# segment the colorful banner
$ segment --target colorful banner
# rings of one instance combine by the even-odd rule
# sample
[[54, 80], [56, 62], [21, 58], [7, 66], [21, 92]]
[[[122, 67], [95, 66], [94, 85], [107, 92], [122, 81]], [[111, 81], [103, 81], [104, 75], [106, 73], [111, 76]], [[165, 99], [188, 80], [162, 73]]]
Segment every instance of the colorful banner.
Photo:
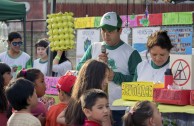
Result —
[[149, 14], [148, 18], [149, 17], [150, 24], [148, 25], [150, 26], [155, 26], [162, 25], [162, 13], [158, 13], [160, 14]]
[[162, 25], [170, 25], [185, 24], [192, 24], [193, 22], [192, 12], [177, 12], [175, 13], [163, 13], [162, 20]]
[[94, 23], [95, 17], [85, 17], [83, 18], [76, 18], [74, 24], [75, 24], [75, 28], [93, 28], [94, 27]]
[[100, 25], [100, 23], [101, 17], [95, 17], [94, 22], [94, 27], [99, 27]]
[[[147, 19], [145, 16], [145, 14], [135, 15], [124, 15], [120, 16], [122, 20], [122, 27], [126, 27], [128, 23], [129, 28], [130, 27], [145, 26], [152, 26], [165, 25], [169, 25], [186, 24], [191, 24], [193, 23], [192, 12], [175, 12], [171, 13], [167, 13], [151, 14], [149, 14]], [[82, 28], [95, 28], [99, 26], [100, 24], [101, 17], [99, 16], [97, 17], [89, 17], [75, 18], [75, 23], [74, 21], [75, 27], [75, 29]]]
[[122, 15], [124, 16], [120, 16], [122, 20], [122, 27], [126, 27], [127, 25], [128, 22], [128, 27], [136, 27], [137, 25], [137, 17], [134, 15], [130, 15], [126, 16], [128, 15]]
[[179, 24], [193, 24], [193, 12], [179, 12]]
[[151, 26], [162, 25], [162, 14], [149, 14], [147, 19], [146, 20], [145, 15], [137, 15], [137, 25], [140, 26]]
[[60, 78], [56, 77], [45, 77], [46, 89], [46, 94], [49, 94], [58, 95], [58, 91], [56, 87], [55, 89], [58, 79]]
[[188, 55], [192, 54], [192, 41], [193, 27], [191, 26], [170, 26], [168, 27], [162, 27], [162, 30], [164, 30], [168, 31], [168, 34], [174, 47], [171, 51], [172, 54], [190, 54]]

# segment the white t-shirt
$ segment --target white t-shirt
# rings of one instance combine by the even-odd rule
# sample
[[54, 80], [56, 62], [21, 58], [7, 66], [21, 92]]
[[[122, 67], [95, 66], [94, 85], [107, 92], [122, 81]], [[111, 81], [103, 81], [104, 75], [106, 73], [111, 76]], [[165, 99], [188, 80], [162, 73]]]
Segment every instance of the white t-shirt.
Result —
[[48, 62], [48, 61], [43, 62], [39, 59], [41, 58], [34, 60], [33, 64], [33, 68], [37, 68], [38, 69], [45, 75], [47, 74]]
[[64, 75], [68, 70], [72, 70], [72, 65], [70, 61], [68, 60], [64, 62], [59, 64], [53, 65], [53, 69], [52, 67], [53, 72], [57, 73], [57, 75], [55, 76], [59, 77]]
[[169, 69], [169, 63], [168, 63], [162, 67], [154, 68], [152, 67], [151, 63], [151, 59], [149, 60], [145, 59], [147, 60], [145, 60], [138, 64], [137, 69], [137, 77], [138, 75], [137, 81], [151, 81], [156, 82], [161, 81], [159, 82], [164, 82], [164, 72], [165, 72], [168, 67]]
[[29, 64], [30, 65], [31, 65], [30, 58], [30, 57], [27, 53], [20, 51], [20, 55], [18, 57], [14, 58], [9, 55], [7, 51], [6, 51], [0, 54], [0, 61], [5, 63], [9, 65], [10, 67], [17, 66], [23, 68], [27, 68]]
[[7, 126], [41, 126], [41, 124], [39, 120], [30, 113], [13, 113], [9, 119], [7, 123]]

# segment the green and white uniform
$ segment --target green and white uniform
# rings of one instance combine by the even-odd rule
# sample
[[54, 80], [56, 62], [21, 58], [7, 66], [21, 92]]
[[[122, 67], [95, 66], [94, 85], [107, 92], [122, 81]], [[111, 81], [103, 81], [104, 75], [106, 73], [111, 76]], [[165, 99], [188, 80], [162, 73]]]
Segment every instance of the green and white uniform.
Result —
[[34, 60], [33, 64], [33, 68], [39, 69], [45, 76], [47, 74], [48, 60], [46, 61], [41, 61], [40, 57], [39, 59]]
[[20, 51], [20, 55], [19, 53], [18, 57], [14, 58], [9, 55], [7, 51], [0, 54], [0, 61], [5, 63], [9, 65], [11, 67], [16, 66], [20, 68], [31, 68], [32, 66], [32, 64], [30, 56], [26, 53], [22, 51]]
[[108, 45], [104, 42], [96, 42], [94, 43], [89, 47], [79, 63], [77, 67], [77, 70], [79, 70], [83, 64], [84, 63], [89, 59], [98, 59], [99, 54], [101, 54], [101, 47], [102, 43], [106, 47], [106, 51], [108, 54], [108, 66], [113, 70], [115, 74], [113, 79], [108, 86], [109, 101], [111, 110], [125, 110], [125, 107], [113, 107], [112, 104], [114, 100], [122, 98], [121, 97], [121, 83], [124, 82], [129, 82], [133, 80], [134, 72], [135, 74], [135, 69], [138, 63], [141, 62], [141, 58], [138, 52], [131, 47], [131, 46], [127, 44], [122, 41], [120, 41], [118, 45], [114, 46], [110, 46]]
[[169, 58], [162, 66], [158, 66], [155, 64], [154, 63], [150, 58], [149, 60], [145, 60], [138, 64], [138, 66], [137, 66], [134, 78], [134, 81], [150, 81], [157, 82], [161, 81], [159, 82], [164, 82], [164, 72], [165, 72], [168, 67], [169, 69], [169, 60], [170, 62]]

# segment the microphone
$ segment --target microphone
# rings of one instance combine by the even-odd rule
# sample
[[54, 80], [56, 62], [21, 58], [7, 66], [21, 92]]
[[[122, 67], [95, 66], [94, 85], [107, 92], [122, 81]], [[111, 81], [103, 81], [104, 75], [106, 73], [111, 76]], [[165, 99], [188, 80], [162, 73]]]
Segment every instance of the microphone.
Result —
[[105, 45], [101, 45], [101, 53], [106, 53], [106, 49]]

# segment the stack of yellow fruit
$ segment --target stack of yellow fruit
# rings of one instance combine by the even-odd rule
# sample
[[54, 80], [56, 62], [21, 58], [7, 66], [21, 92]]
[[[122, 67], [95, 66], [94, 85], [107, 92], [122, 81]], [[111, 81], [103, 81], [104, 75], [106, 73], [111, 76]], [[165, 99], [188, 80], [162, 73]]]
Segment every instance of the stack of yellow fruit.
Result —
[[60, 50], [63, 51], [67, 50], [72, 49], [75, 47], [75, 43], [74, 38], [75, 38], [74, 31], [74, 22], [73, 13], [71, 12], [60, 13], [62, 12], [55, 14], [49, 14], [48, 17], [47, 22], [48, 24], [47, 29], [48, 27], [48, 32], [50, 44], [51, 51], [56, 51]]

